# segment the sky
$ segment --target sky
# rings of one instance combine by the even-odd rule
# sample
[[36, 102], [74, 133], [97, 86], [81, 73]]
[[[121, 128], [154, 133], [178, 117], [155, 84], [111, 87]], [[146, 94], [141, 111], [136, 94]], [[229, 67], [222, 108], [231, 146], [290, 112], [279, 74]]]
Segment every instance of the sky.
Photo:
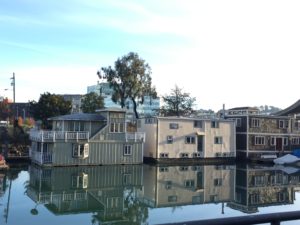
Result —
[[38, 101], [40, 94], [47, 92], [55, 94], [85, 94], [88, 86], [97, 84], [97, 71], [102, 67], [113, 66], [117, 59], [131, 52], [135, 52], [151, 66], [153, 84], [160, 96], [169, 94], [176, 85], [196, 99], [196, 108], [219, 110], [224, 103], [226, 108], [249, 106], [271, 105], [281, 108], [285, 108], [297, 101], [300, 97], [299, 91], [300, 57], [300, 1], [296, 0], [202, 0], [53, 0], [0, 0], [0, 95], [12, 98], [11, 76], [15, 72], [16, 82], [16, 102]]

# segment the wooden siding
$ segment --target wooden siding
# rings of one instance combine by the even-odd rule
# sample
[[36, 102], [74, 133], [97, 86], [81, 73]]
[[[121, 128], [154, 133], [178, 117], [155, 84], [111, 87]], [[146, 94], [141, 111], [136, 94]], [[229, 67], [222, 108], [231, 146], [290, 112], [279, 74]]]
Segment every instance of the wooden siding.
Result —
[[120, 164], [138, 164], [143, 163], [143, 143], [125, 143], [132, 145], [132, 155], [124, 156], [123, 151], [124, 146], [125, 142], [94, 142], [90, 141], [89, 144], [89, 156], [83, 159], [81, 158], [72, 158], [72, 143], [55, 143], [55, 150], [53, 153], [53, 161], [52, 166], [76, 165], [97, 165]]

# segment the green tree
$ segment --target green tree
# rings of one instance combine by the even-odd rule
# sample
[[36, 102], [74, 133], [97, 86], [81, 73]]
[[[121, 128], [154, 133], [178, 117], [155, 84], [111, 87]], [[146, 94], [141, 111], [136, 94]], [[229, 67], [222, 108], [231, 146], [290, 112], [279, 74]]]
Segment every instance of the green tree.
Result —
[[176, 84], [175, 88], [171, 90], [171, 93], [162, 97], [165, 104], [164, 105], [160, 110], [161, 114], [165, 116], [185, 116], [189, 115], [194, 111], [193, 108], [194, 103], [197, 99], [193, 97], [190, 97], [190, 93], [183, 92], [183, 89], [179, 88]]
[[139, 58], [137, 53], [130, 52], [126, 55], [122, 57], [117, 59], [113, 68], [110, 66], [101, 68], [103, 76], [99, 70], [97, 73], [100, 79], [105, 78], [109, 84], [111, 88], [113, 88], [114, 92], [112, 96], [112, 100], [116, 103], [120, 104], [124, 109], [126, 100], [129, 99], [133, 102], [133, 108], [136, 118], [139, 118], [137, 111], [138, 104], [143, 104], [144, 100], [144, 96], [150, 96], [156, 99], [157, 95], [155, 88], [156, 87], [152, 87], [151, 69], [149, 65], [143, 59]]
[[42, 122], [42, 127], [45, 128], [51, 128], [51, 126], [47, 119], [51, 117], [68, 114], [72, 111], [71, 110], [72, 106], [70, 101], [66, 101], [61, 95], [51, 94], [47, 92], [43, 94], [41, 94], [41, 95], [38, 102], [32, 101], [30, 103], [30, 110], [35, 120], [41, 120]]
[[81, 103], [81, 108], [84, 113], [94, 113], [96, 109], [100, 109], [104, 107], [104, 101], [102, 96], [100, 96], [93, 92], [92, 92], [83, 96]]

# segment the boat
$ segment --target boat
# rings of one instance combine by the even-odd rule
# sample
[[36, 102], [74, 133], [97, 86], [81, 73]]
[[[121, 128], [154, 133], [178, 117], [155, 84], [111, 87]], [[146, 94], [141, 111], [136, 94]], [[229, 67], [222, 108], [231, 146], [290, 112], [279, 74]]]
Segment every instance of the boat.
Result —
[[275, 159], [272, 161], [276, 164], [282, 165], [285, 164], [292, 164], [297, 162], [300, 161], [300, 157], [299, 159], [297, 156], [289, 154], [287, 154], [283, 156]]

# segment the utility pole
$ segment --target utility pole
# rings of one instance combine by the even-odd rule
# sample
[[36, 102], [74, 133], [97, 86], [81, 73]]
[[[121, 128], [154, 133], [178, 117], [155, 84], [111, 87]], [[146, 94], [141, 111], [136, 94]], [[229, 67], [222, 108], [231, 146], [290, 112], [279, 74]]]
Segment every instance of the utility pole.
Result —
[[13, 77], [9, 78], [12, 80], [11, 85], [12, 87], [13, 85], [13, 103], [15, 103], [15, 73], [13, 73]]

